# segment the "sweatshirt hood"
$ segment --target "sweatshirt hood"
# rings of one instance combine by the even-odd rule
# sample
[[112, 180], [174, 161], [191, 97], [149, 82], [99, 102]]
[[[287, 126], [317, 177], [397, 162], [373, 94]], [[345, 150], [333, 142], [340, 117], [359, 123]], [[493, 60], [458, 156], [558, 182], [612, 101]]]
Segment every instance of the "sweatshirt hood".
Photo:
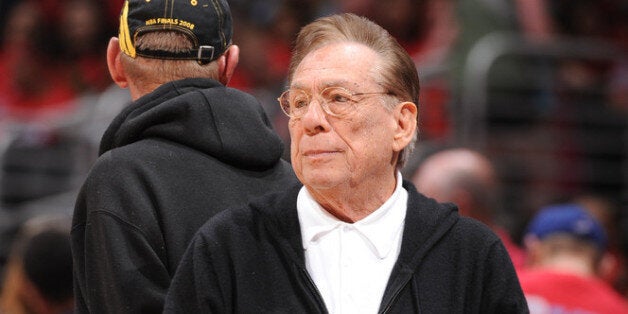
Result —
[[275, 132], [263, 108], [253, 96], [232, 88], [228, 88], [214, 80], [197, 78], [177, 81], [167, 83], [132, 103], [115, 118], [104, 134], [101, 142], [99, 154], [145, 139], [158, 139], [165, 140], [185, 146], [216, 158], [228, 164], [232, 164], [244, 169], [261, 169], [271, 167], [279, 160], [283, 152], [283, 142]]

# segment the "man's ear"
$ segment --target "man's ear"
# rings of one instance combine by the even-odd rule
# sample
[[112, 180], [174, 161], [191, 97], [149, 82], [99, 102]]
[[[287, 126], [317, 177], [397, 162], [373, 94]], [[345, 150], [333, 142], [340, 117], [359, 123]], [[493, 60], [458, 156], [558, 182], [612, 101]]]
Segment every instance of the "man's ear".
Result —
[[418, 109], [415, 103], [409, 102], [402, 102], [395, 107], [394, 117], [397, 127], [394, 136], [393, 149], [398, 152], [407, 146], [413, 139], [417, 131], [417, 123]]
[[109, 42], [107, 50], [107, 63], [110, 74], [112, 79], [116, 84], [122, 88], [127, 88], [129, 84], [123, 67], [122, 68], [120, 57], [121, 59], [121, 52], [119, 44], [119, 41], [117, 37], [112, 37]]
[[239, 61], [239, 47], [236, 45], [231, 45], [224, 54], [217, 59], [218, 65], [219, 74], [218, 79], [222, 84], [227, 85], [233, 76], [234, 73]]

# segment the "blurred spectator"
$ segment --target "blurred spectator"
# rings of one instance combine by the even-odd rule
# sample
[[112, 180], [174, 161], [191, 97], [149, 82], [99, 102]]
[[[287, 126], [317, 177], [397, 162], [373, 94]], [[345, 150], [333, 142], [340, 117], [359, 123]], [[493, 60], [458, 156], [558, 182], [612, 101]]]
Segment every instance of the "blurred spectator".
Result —
[[13, 245], [0, 296], [0, 312], [14, 314], [61, 314], [73, 312], [72, 270], [72, 263], [69, 239], [69, 216], [44, 216], [33, 217], [23, 225]]
[[112, 83], [106, 65], [106, 47], [109, 37], [113, 36], [113, 26], [108, 23], [107, 16], [103, 14], [105, 8], [103, 0], [64, 0], [59, 2], [59, 17], [55, 30], [58, 37], [59, 51], [57, 61], [63, 69], [62, 76], [72, 88], [76, 95], [81, 95], [88, 92], [95, 93], [101, 92]]
[[519, 279], [527, 299], [531, 313], [593, 313], [607, 314], [628, 313], [628, 303], [604, 281], [599, 278], [599, 268], [608, 244], [606, 235], [601, 224], [581, 206], [574, 204], [559, 204], [542, 208], [535, 216], [528, 226], [525, 241], [527, 252], [527, 268], [519, 272]]
[[37, 1], [28, 0], [15, 3], [9, 11], [2, 29], [3, 33], [0, 54], [0, 105], [0, 120], [7, 120], [30, 121], [47, 119], [58, 116], [71, 109], [68, 102], [74, 95], [70, 87], [66, 85], [64, 80], [58, 80], [59, 74], [52, 59], [52, 52], [46, 42], [50, 34], [46, 32], [46, 25], [42, 23], [44, 13]]
[[499, 203], [499, 182], [491, 161], [480, 153], [469, 149], [461, 148], [451, 148], [442, 150], [434, 153], [425, 158], [419, 166], [412, 178], [412, 181], [420, 192], [441, 202], [451, 202], [457, 205], [460, 214], [480, 221], [489, 226], [501, 239], [509, 253], [513, 264], [517, 269], [523, 265], [524, 259], [523, 251], [511, 238], [510, 234], [500, 225], [497, 218]]
[[2, 7], [7, 9], [6, 17], [3, 21], [0, 51], [0, 94], [0, 120], [5, 122], [42, 124], [53, 128], [57, 125], [65, 123], [83, 109], [75, 100], [87, 93], [97, 94], [103, 92], [112, 82], [106, 69], [106, 60], [103, 52], [109, 36], [113, 35], [115, 29], [105, 11], [106, 5], [100, 1], [94, 0], [27, 0], [23, 1], [12, 1]]
[[600, 264], [599, 276], [616, 289], [619, 293], [628, 297], [628, 266], [626, 257], [626, 253], [628, 248], [628, 230], [625, 230], [620, 227], [620, 222], [628, 217], [621, 217], [628, 215], [628, 212], [621, 215], [618, 204], [611, 198], [600, 194], [591, 193], [587, 193], [576, 196], [573, 200], [573, 202], [580, 205], [601, 223], [608, 237], [608, 247], [606, 255]]

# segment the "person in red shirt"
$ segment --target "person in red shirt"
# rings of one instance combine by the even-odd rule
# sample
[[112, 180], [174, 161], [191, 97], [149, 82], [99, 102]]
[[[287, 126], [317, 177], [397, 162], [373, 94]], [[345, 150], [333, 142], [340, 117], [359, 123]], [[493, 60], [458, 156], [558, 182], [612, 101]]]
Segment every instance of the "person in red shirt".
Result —
[[606, 250], [608, 241], [602, 225], [582, 207], [576, 204], [558, 204], [542, 208], [529, 223], [524, 240], [527, 251], [527, 267], [519, 271], [519, 280], [527, 300], [531, 313], [584, 313], [615, 314], [628, 313], [628, 303], [604, 281], [598, 275], [598, 268]]

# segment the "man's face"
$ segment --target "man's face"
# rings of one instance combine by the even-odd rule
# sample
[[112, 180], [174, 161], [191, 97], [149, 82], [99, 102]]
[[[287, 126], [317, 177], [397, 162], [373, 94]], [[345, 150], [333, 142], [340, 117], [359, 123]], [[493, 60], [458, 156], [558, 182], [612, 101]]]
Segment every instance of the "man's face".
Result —
[[389, 96], [378, 94], [359, 96], [354, 109], [345, 116], [333, 116], [326, 113], [321, 106], [320, 92], [327, 87], [342, 87], [354, 93], [382, 93], [386, 92], [382, 86], [376, 83], [374, 73], [379, 65], [379, 56], [372, 50], [362, 45], [351, 43], [336, 43], [315, 50], [305, 57], [294, 73], [291, 88], [299, 88], [313, 96], [304, 115], [298, 118], [291, 118], [289, 125], [291, 140], [291, 158], [293, 167], [300, 180], [309, 188], [320, 191], [328, 189], [352, 189], [358, 186], [376, 186], [382, 183], [382, 178], [394, 176], [395, 167], [394, 163], [395, 147], [393, 143], [397, 126], [394, 110], [387, 109], [384, 105], [384, 101], [390, 101]]

